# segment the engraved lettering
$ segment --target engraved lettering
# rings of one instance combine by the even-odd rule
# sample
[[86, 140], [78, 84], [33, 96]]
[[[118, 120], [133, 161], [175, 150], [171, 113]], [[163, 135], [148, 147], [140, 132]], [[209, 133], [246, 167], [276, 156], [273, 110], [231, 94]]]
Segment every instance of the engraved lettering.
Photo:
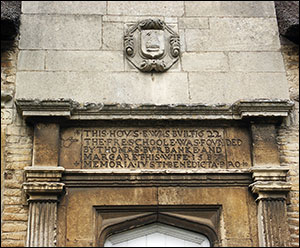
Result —
[[[235, 133], [235, 128], [221, 127], [216, 127], [212, 128], [208, 127], [86, 127], [84, 128], [76, 128], [67, 135], [61, 137], [62, 150], [72, 149], [77, 146], [80, 152], [77, 154], [72, 154], [73, 159], [68, 164], [69, 167], [87, 169], [112, 169], [114, 170], [127, 169], [133, 170], [138, 169], [173, 169], [182, 170], [197, 169], [201, 170], [210, 169], [242, 169], [249, 168], [251, 164], [248, 130], [236, 128], [237, 132]], [[74, 137], [74, 131], [78, 130], [78, 136]]]

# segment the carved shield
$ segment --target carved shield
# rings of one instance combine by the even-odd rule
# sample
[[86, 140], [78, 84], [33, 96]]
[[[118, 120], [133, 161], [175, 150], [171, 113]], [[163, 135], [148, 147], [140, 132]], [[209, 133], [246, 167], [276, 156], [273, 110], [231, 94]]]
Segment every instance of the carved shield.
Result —
[[138, 69], [144, 72], [152, 72], [150, 71], [162, 72], [168, 70], [172, 65], [178, 61], [180, 53], [180, 42], [179, 35], [172, 30], [165, 22], [159, 19], [146, 19], [141, 21], [140, 21], [133, 25], [129, 25], [124, 37], [124, 45], [126, 58]]
[[164, 54], [165, 50], [164, 31], [162, 30], [142, 30], [141, 33], [141, 49], [142, 55], [146, 57], [147, 58], [158, 58], [162, 56]]

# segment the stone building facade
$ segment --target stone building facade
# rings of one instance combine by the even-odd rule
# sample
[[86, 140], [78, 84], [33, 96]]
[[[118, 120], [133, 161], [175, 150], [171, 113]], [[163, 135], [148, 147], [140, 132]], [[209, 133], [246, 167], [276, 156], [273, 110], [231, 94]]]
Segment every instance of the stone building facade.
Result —
[[[109, 1], [77, 2], [23, 1], [20, 19], [20, 31], [16, 28], [11, 34], [8, 30], [1, 44], [1, 245], [5, 247], [14, 246], [102, 246], [124, 232], [157, 224], [181, 229], [205, 236], [211, 246], [299, 246], [299, 68], [298, 45], [288, 40], [293, 33], [284, 25], [279, 38], [278, 27], [281, 7], [270, 1], [233, 2], [229, 1], [123, 2]], [[148, 56], [141, 53], [144, 20], [153, 20], [148, 32], [159, 40], [160, 50], [174, 46], [160, 34], [167, 29], [180, 39], [180, 54], [177, 61], [166, 71], [143, 72], [128, 57], [126, 38], [137, 24], [132, 47], [136, 56]], [[17, 17], [8, 11], [9, 15], [1, 14], [1, 26], [13, 20], [13, 28], [18, 26]], [[155, 55], [152, 70], [161, 62], [159, 55]], [[163, 29], [159, 29], [157, 19], [163, 20]], [[18, 12], [18, 2], [14, 9]]]

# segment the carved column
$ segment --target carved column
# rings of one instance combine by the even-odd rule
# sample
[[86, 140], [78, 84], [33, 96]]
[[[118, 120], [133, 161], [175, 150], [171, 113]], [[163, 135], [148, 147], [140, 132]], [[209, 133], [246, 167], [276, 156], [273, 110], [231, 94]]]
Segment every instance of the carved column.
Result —
[[287, 169], [280, 167], [278, 151], [276, 143], [276, 134], [274, 125], [266, 124], [252, 125], [253, 151], [253, 161], [254, 165], [252, 169], [254, 182], [250, 186], [253, 193], [257, 194], [258, 218], [259, 245], [265, 247], [276, 247], [289, 246], [289, 236], [286, 209], [286, 198], [287, 194], [291, 188], [290, 184], [286, 182]]
[[33, 153], [33, 165], [25, 168], [26, 181], [23, 185], [23, 187], [28, 196], [29, 208], [29, 212], [27, 236], [26, 247], [56, 247], [56, 242], [57, 209], [58, 197], [63, 192], [64, 185], [61, 181], [62, 175], [64, 168], [58, 166], [59, 134], [59, 127], [55, 124], [42, 124], [40, 123], [35, 126]]

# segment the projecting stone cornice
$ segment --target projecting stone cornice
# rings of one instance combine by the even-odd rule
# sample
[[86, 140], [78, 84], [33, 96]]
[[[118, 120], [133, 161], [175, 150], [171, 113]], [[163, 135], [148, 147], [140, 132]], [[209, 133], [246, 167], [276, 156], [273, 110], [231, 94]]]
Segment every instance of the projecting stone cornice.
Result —
[[181, 120], [212, 120], [216, 119], [221, 120], [239, 120], [247, 118], [258, 118], [281, 117], [286, 117], [293, 108], [294, 103], [289, 100], [240, 100], [231, 105], [223, 104], [214, 105], [196, 104], [178, 104], [174, 105], [170, 104], [163, 105], [145, 104], [116, 104], [90, 103], [80, 104], [72, 100], [67, 99], [57, 100], [37, 100], [17, 99], [16, 104], [19, 112], [24, 118], [35, 117], [63, 117], [72, 120], [112, 120], [141, 119], [162, 120], [166, 119]]

